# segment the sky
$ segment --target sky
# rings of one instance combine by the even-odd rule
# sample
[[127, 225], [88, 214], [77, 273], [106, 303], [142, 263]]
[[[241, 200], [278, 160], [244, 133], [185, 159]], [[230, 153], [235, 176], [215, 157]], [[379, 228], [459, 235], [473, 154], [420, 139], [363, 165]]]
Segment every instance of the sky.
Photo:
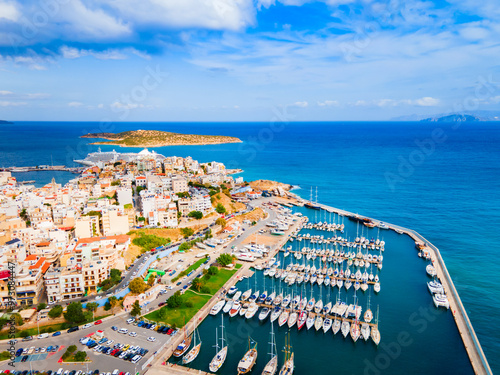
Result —
[[439, 113], [500, 109], [500, 8], [497, 0], [460, 0], [438, 1], [404, 0], [373, 1], [367, 0], [0, 0], [0, 119], [11, 120], [72, 121], [270, 121], [278, 113], [285, 114], [289, 121], [307, 121], [386, 120], [407, 115], [428, 116]]

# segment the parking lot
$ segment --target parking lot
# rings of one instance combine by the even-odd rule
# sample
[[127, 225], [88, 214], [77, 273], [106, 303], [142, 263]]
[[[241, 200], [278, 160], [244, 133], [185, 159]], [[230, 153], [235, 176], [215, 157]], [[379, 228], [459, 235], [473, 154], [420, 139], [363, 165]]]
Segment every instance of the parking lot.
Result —
[[[128, 323], [125, 316], [106, 321], [99, 325], [54, 337], [50, 336], [44, 339], [36, 339], [25, 342], [19, 340], [16, 345], [17, 349], [33, 348], [30, 354], [26, 351], [15, 358], [15, 368], [9, 367], [6, 361], [0, 368], [2, 370], [20, 371], [29, 370], [37, 370], [41, 372], [49, 370], [56, 371], [61, 368], [65, 370], [85, 371], [98, 369], [100, 373], [112, 372], [117, 369], [121, 372], [129, 372], [133, 374], [141, 369], [143, 364], [166, 343], [170, 341], [175, 332], [171, 331], [170, 335]], [[94, 335], [98, 330], [102, 330], [103, 337], [113, 342], [108, 346], [114, 350], [115, 345], [119, 344], [136, 346], [140, 349], [147, 350], [147, 354], [135, 363], [128, 360], [110, 355], [111, 349], [108, 354], [94, 351], [98, 344], [92, 349], [80, 343], [81, 338]], [[83, 350], [87, 352], [90, 361], [85, 364], [59, 363], [61, 357], [69, 345], [76, 345], [78, 351]], [[46, 352], [48, 347], [58, 346], [55, 352]], [[119, 329], [126, 329], [128, 333], [119, 333]], [[135, 336], [131, 337], [130, 332], [135, 332]], [[101, 347], [106, 347], [106, 343], [102, 343]], [[40, 352], [41, 348], [45, 349], [44, 353]], [[113, 325], [118, 330], [112, 330]]]

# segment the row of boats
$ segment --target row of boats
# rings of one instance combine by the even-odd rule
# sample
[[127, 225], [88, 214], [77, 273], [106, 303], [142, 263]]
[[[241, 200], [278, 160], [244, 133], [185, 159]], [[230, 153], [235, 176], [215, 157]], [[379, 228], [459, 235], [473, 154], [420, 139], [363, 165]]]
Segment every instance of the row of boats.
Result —
[[308, 272], [304, 270], [303, 272], [299, 271], [278, 269], [273, 268], [264, 271], [264, 275], [274, 278], [282, 280], [289, 285], [306, 283], [315, 284], [328, 286], [341, 288], [344, 287], [348, 291], [352, 285], [355, 290], [361, 289], [363, 291], [367, 291], [370, 283], [372, 284], [376, 293], [379, 293], [381, 289], [380, 282], [378, 275], [374, 275], [366, 271], [362, 273], [359, 269], [355, 272], [351, 272], [348, 268], [345, 273], [342, 269], [340, 272], [332, 270], [327, 270], [325, 276], [321, 270], [320, 271], [314, 270]]
[[294, 233], [290, 238], [290, 242], [297, 241], [308, 241], [313, 244], [334, 244], [339, 245], [350, 248], [355, 248], [359, 246], [364, 249], [381, 251], [385, 251], [385, 241], [377, 239], [378, 240], [373, 239], [369, 240], [363, 237], [356, 237], [354, 241], [352, 241], [345, 237], [335, 235], [335, 236], [325, 238], [325, 235], [312, 235], [309, 233]]
[[293, 254], [295, 258], [299, 260], [304, 257], [307, 260], [314, 260], [319, 257], [324, 262], [331, 262], [335, 264], [340, 264], [347, 260], [349, 266], [353, 264], [357, 266], [366, 267], [373, 263], [378, 265], [382, 263], [383, 259], [383, 255], [377, 255], [362, 252], [360, 247], [357, 252], [353, 251], [344, 251], [344, 249], [319, 249], [304, 247], [300, 250], [292, 250], [292, 246], [289, 246], [285, 249], [281, 249], [284, 253], [285, 258], [292, 254]]
[[[181, 342], [173, 353], [174, 357], [182, 357], [182, 364], [188, 364], [194, 360], [198, 355], [202, 344], [197, 330], [195, 329], [192, 335], [188, 336], [185, 334], [184, 340]], [[218, 330], [216, 327], [216, 341], [215, 346], [216, 352], [209, 364], [209, 368], [210, 372], [215, 373], [223, 366], [227, 358], [229, 348], [224, 333], [224, 319], [221, 315], [221, 323], [220, 346], [219, 343]], [[237, 365], [237, 374], [242, 375], [251, 372], [257, 360], [258, 355], [257, 346], [257, 342], [248, 337], [248, 349]], [[275, 375], [278, 369], [278, 358], [276, 348], [276, 342], [274, 336], [274, 326], [271, 326], [270, 357], [263, 370], [262, 375]], [[292, 375], [294, 370], [294, 357], [290, 343], [285, 344], [285, 354], [284, 363], [279, 371], [279, 375]], [[189, 350], [193, 337], [194, 339], [194, 346]], [[288, 335], [288, 341], [290, 340]]]
[[[376, 324], [370, 324], [374, 318], [368, 302], [368, 307], [363, 316], [364, 322], [360, 322], [362, 308], [356, 304], [349, 305], [339, 299], [333, 306], [331, 302], [324, 304], [320, 298], [317, 302], [312, 296], [309, 300], [298, 296], [293, 297], [289, 295], [285, 296], [281, 293], [277, 297], [274, 292], [267, 297], [267, 292], [260, 294], [259, 290], [253, 293], [250, 289], [243, 293], [239, 291], [235, 292], [232, 298], [220, 301], [211, 308], [210, 314], [215, 315], [222, 311], [231, 317], [240, 316], [250, 319], [257, 315], [261, 322], [269, 317], [272, 324], [277, 320], [280, 327], [286, 324], [291, 328], [296, 325], [299, 331], [305, 326], [308, 330], [314, 327], [316, 331], [322, 330], [326, 333], [331, 329], [335, 335], [340, 329], [345, 338], [352, 328], [351, 336], [355, 342], [359, 338], [357, 327], [360, 328], [361, 335], [366, 341], [371, 335], [374, 342], [378, 344], [380, 337], [378, 330], [378, 316]], [[260, 306], [264, 307], [259, 312]]]
[[[436, 268], [434, 267], [431, 255], [430, 254], [430, 250], [425, 243], [421, 242], [415, 242], [415, 246], [419, 252], [419, 256], [432, 261], [426, 265], [426, 271], [427, 275], [434, 279], [431, 281], [427, 282], [428, 289], [432, 296], [434, 305], [438, 308], [441, 307], [450, 308], [450, 304], [443, 287], [441, 283], [438, 281]], [[425, 252], [424, 256], [420, 255]]]

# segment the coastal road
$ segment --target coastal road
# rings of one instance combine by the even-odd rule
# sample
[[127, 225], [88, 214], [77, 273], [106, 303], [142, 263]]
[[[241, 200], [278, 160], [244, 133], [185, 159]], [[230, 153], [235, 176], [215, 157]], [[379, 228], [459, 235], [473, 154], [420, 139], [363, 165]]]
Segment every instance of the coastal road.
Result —
[[[172, 337], [126, 324], [126, 320], [130, 316], [124, 312], [115, 316], [104, 319], [102, 324], [87, 329], [69, 333], [63, 330], [61, 335], [56, 337], [51, 336], [45, 339], [36, 339], [23, 343], [20, 338], [15, 346], [19, 348], [58, 345], [66, 347], [73, 344], [77, 345], [79, 350], [85, 348], [77, 341], [82, 337], [99, 329], [104, 331], [106, 337], [113, 339], [117, 342], [133, 344], [151, 350], [136, 366], [132, 363], [102, 354], [96, 354], [91, 350], [87, 350], [92, 361], [89, 365], [89, 369], [98, 369], [102, 371], [111, 372], [115, 369], [132, 372], [140, 368], [149, 357], [164, 344], [168, 344]], [[255, 225], [249, 227], [233, 240], [223, 246], [219, 246], [209, 253], [212, 261], [223, 252], [229, 252], [232, 246], [240, 246], [246, 239], [265, 227], [266, 223], [276, 218], [276, 212], [265, 208], [268, 214], [267, 218], [260, 221]], [[57, 362], [65, 349], [56, 353], [52, 353], [47, 356], [40, 356], [40, 360], [31, 361], [31, 367], [40, 370], [56, 370], [60, 367], [77, 370], [84, 370], [87, 366], [75, 365], [62, 365]], [[164, 294], [159, 296], [142, 309], [142, 314], [146, 314], [158, 308], [158, 304], [165, 301], [178, 290], [182, 290], [185, 285], [189, 285], [193, 278], [197, 277], [201, 271], [200, 269], [189, 277], [182, 278], [180, 286], [175, 286]], [[138, 269], [150, 254], [146, 254], [139, 258], [134, 264], [120, 284], [113, 290], [121, 289], [130, 279], [134, 271]], [[111, 326], [132, 329], [137, 333], [137, 337], [133, 338], [128, 336], [121, 335], [111, 330]], [[183, 266], [187, 267], [186, 258], [195, 256], [188, 252], [183, 254], [174, 254], [171, 259], [174, 263], [180, 259], [184, 259]], [[15, 370], [30, 370], [30, 361], [26, 362], [16, 362]], [[8, 346], [8, 340], [3, 340], [0, 344], [0, 351], [6, 350]], [[156, 337], [156, 341], [152, 344], [145, 339], [150, 336]], [[6, 369], [7, 363], [5, 362], [0, 369]], [[263, 202], [254, 202], [255, 205]]]

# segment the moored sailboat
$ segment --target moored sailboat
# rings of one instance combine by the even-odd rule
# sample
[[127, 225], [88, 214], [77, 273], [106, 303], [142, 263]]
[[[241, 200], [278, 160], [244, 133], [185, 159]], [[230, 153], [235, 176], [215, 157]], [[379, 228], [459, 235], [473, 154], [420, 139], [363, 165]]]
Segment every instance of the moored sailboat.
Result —
[[[241, 360], [239, 361], [237, 369], [238, 375], [241, 375], [249, 373], [252, 369], [257, 359], [257, 343], [254, 341], [249, 337], [249, 349], [245, 354]], [[253, 347], [252, 345], [253, 342]]]

